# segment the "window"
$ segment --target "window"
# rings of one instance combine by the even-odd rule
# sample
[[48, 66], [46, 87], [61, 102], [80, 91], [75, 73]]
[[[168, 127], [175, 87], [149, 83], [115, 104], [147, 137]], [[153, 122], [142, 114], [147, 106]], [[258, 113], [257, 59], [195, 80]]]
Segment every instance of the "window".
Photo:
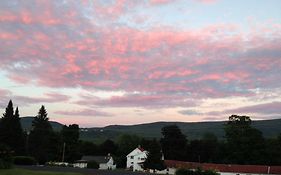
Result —
[[134, 159], [134, 156], [129, 157], [132, 159]]

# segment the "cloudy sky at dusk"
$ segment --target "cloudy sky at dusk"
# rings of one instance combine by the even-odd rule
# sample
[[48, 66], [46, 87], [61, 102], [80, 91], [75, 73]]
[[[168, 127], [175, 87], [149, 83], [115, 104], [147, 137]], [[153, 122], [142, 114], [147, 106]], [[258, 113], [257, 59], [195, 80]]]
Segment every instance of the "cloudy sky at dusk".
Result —
[[159, 121], [203, 121], [226, 120], [230, 114], [248, 114], [254, 119], [281, 118], [281, 0], [275, 0], [85, 0], [7, 0], [0, 2], [0, 106], [2, 114], [10, 98], [19, 107], [21, 116], [36, 115], [42, 104], [46, 106], [50, 119], [67, 124], [76, 123], [82, 126], [103, 126], [113, 124], [132, 124]]

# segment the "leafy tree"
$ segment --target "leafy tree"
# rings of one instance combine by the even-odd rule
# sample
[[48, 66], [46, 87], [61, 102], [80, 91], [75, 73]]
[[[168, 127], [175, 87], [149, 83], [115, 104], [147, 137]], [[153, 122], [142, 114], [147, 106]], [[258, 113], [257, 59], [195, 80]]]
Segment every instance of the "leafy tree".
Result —
[[65, 160], [68, 162], [72, 162], [81, 158], [81, 154], [79, 151], [79, 127], [77, 124], [73, 124], [68, 126], [64, 125], [61, 132], [63, 143], [65, 143]]
[[118, 149], [117, 154], [118, 158], [115, 160], [117, 165], [117, 167], [124, 168], [126, 167], [126, 156], [137, 147], [140, 145], [141, 139], [139, 136], [135, 135], [124, 134], [124, 135], [119, 136], [117, 140]]
[[201, 139], [203, 146], [203, 158], [202, 162], [213, 162], [217, 160], [218, 160], [219, 145], [217, 137], [212, 133], [208, 132], [204, 134], [202, 140]]
[[187, 140], [186, 137], [181, 131], [177, 125], [170, 125], [162, 128], [162, 134], [163, 136], [160, 141], [161, 143], [162, 149], [164, 153], [165, 159], [176, 160], [184, 160], [185, 156], [185, 152], [187, 144]]
[[44, 106], [42, 105], [37, 115], [32, 122], [32, 129], [30, 133], [29, 140], [29, 150], [32, 150], [31, 155], [35, 157], [40, 164], [42, 164], [49, 160], [55, 159], [56, 158], [51, 155], [57, 154], [55, 153], [52, 154], [52, 144], [54, 144], [51, 140], [53, 134], [53, 130], [51, 125], [49, 122], [49, 118], [46, 116], [48, 115], [46, 110]]
[[79, 152], [83, 155], [99, 155], [99, 153], [98, 146], [92, 142], [86, 141], [80, 141], [79, 144], [79, 150], [80, 150]]
[[243, 116], [233, 115], [229, 117], [229, 121], [228, 122], [225, 126], [225, 133], [227, 144], [228, 156], [228, 160], [232, 162], [232, 163], [245, 164], [257, 164], [262, 163], [265, 158], [265, 142], [263, 137], [261, 131], [251, 127], [251, 121], [250, 117], [246, 116]]
[[107, 155], [108, 153], [112, 154], [116, 154], [118, 148], [116, 144], [111, 140], [108, 139], [104, 141], [100, 146], [101, 153], [104, 155]]
[[278, 134], [280, 135], [276, 138], [271, 138], [266, 140], [266, 149], [268, 150], [266, 150], [268, 157], [264, 160], [268, 160], [264, 163], [271, 165], [281, 165], [281, 134]]
[[148, 155], [146, 161], [144, 163], [144, 167], [148, 169], [157, 170], [162, 170], [166, 168], [166, 167], [164, 163], [163, 156], [160, 144], [159, 143], [155, 138], [154, 140], [150, 141], [149, 148], [147, 149], [148, 153]]
[[14, 114], [13, 104], [12, 100], [10, 100], [3, 116], [0, 120], [0, 143], [4, 144], [11, 148], [14, 152], [15, 150], [15, 154], [19, 155], [24, 154], [25, 143], [24, 134], [21, 126], [18, 107], [16, 109]]

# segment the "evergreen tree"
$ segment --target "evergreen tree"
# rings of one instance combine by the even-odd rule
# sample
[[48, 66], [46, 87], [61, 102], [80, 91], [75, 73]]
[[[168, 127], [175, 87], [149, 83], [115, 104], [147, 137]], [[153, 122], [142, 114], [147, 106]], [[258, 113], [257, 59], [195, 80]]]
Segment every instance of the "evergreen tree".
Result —
[[161, 144], [165, 158], [165, 159], [174, 160], [184, 160], [185, 158], [185, 152], [187, 144], [187, 140], [186, 137], [181, 131], [178, 127], [177, 125], [170, 125], [162, 128], [162, 134], [163, 136], [160, 141], [161, 143]]
[[159, 143], [155, 138], [154, 140], [150, 141], [149, 147], [147, 151], [148, 151], [148, 155], [146, 161], [144, 163], [144, 168], [148, 169], [157, 170], [162, 170], [166, 168], [163, 158], [164, 158], [162, 153], [160, 144]]
[[51, 141], [53, 134], [53, 130], [51, 125], [49, 122], [49, 118], [46, 116], [48, 115], [46, 110], [44, 106], [42, 106], [39, 111], [37, 116], [36, 116], [32, 122], [32, 129], [30, 133], [29, 140], [29, 149], [32, 150], [32, 154], [37, 160], [40, 164], [45, 163], [46, 161], [54, 159], [52, 152], [52, 146]]
[[9, 147], [14, 151], [16, 155], [20, 155], [24, 154], [25, 143], [24, 134], [21, 126], [18, 107], [17, 107], [14, 115], [13, 103], [12, 100], [10, 100], [3, 116], [0, 120], [0, 143], [7, 145]]

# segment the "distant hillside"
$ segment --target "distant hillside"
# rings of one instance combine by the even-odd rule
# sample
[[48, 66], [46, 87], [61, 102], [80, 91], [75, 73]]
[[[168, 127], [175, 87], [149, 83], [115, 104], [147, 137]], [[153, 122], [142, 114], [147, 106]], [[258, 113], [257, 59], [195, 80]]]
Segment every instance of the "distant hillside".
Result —
[[[85, 131], [81, 132], [81, 138], [87, 140], [95, 141], [96, 142], [100, 142], [108, 138], [113, 140], [117, 138], [121, 134], [125, 133], [130, 134], [135, 134], [147, 138], [161, 138], [161, 128], [167, 125], [175, 124], [179, 126], [182, 131], [187, 137], [189, 139], [199, 139], [207, 132], [211, 132], [215, 134], [219, 139], [223, 139], [224, 135], [224, 127], [225, 121], [221, 121], [219, 122], [192, 122], [188, 123], [182, 122], [158, 122], [145, 124], [133, 125], [111, 125], [106, 127], [98, 128], [89, 128]], [[271, 137], [276, 137], [281, 131], [281, 119], [271, 120], [253, 121], [252, 126], [258, 129], [263, 132], [264, 137], [270, 138]]]
[[[21, 124], [23, 128], [23, 130], [30, 130], [32, 125], [32, 122], [34, 118], [35, 117], [29, 116], [25, 117], [21, 117]], [[53, 129], [57, 131], [62, 129], [63, 124], [53, 121], [50, 121], [51, 125], [52, 125]]]
[[[107, 139], [111, 139], [113, 140], [117, 139], [119, 135], [124, 134], [135, 134], [147, 138], [161, 138], [161, 129], [165, 126], [169, 125], [174, 124], [178, 125], [182, 131], [187, 137], [190, 140], [195, 139], [199, 139], [207, 132], [211, 132], [215, 134], [219, 139], [223, 139], [224, 135], [224, 125], [227, 121], [221, 121], [217, 122], [159, 122], [143, 124], [133, 125], [112, 125], [104, 127], [86, 128], [81, 129], [80, 138], [83, 140], [95, 141], [93, 142], [99, 143]], [[281, 133], [281, 119], [276, 119], [274, 120], [269, 120], [253, 121], [252, 126], [258, 129], [263, 132], [264, 137], [268, 138], [272, 137], [276, 137], [277, 135]], [[21, 121], [23, 129], [28, 130], [31, 128], [33, 117], [21, 117]], [[54, 121], [50, 121], [52, 126], [56, 131], [61, 130], [63, 124]]]

